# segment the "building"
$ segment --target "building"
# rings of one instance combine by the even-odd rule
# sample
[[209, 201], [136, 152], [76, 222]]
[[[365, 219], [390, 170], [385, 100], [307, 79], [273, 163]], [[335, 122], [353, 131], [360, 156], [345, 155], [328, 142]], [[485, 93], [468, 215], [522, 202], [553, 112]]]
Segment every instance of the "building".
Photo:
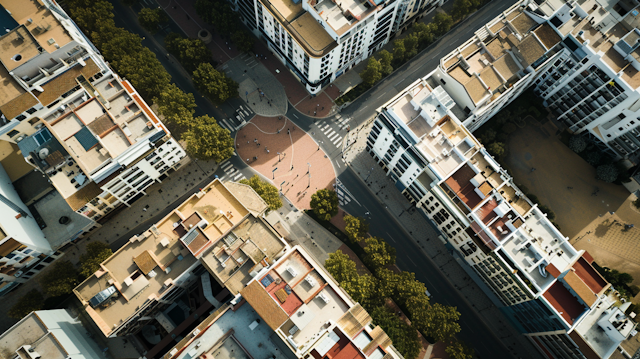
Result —
[[441, 73], [436, 70], [426, 77], [418, 80], [381, 107], [368, 138], [367, 150], [395, 183], [397, 187], [431, 223], [447, 246], [469, 274], [523, 334], [531, 340], [546, 358], [608, 358], [636, 326], [615, 305], [617, 298], [613, 289], [591, 265], [593, 259], [585, 252], [576, 250], [538, 207], [519, 190], [508, 173], [498, 164], [458, 118], [456, 114], [465, 113], [443, 87]]
[[[191, 197], [142, 234], [133, 237], [121, 248], [101, 264], [101, 269], [73, 290], [89, 314], [106, 337], [124, 336], [137, 333], [146, 326], [141, 335], [148, 344], [147, 358], [157, 357], [163, 348], [175, 342], [175, 338], [184, 335], [185, 329], [203, 319], [203, 314], [221, 306], [220, 300], [237, 295], [254, 273], [269, 265], [278, 257], [286, 246], [284, 241], [263, 218], [267, 205], [249, 186], [233, 183], [224, 184], [217, 179]], [[202, 295], [190, 295], [201, 291]]]
[[87, 331], [77, 319], [72, 318], [66, 310], [62, 309], [55, 310], [35, 311], [26, 316], [0, 336], [0, 357], [7, 359], [11, 358], [32, 359], [44, 358], [49, 359], [96, 359], [105, 357], [102, 349], [88, 335]]
[[245, 23], [257, 37], [264, 39], [272, 53], [300, 80], [310, 94], [317, 94], [327, 85], [358, 63], [364, 60], [387, 43], [393, 35], [406, 28], [408, 24], [443, 4], [445, 0], [344, 0], [340, 1], [326, 0], [233, 0], [232, 4]]
[[445, 89], [467, 113], [462, 123], [473, 132], [527, 88], [533, 86], [535, 93], [543, 98], [545, 106], [572, 132], [585, 135], [614, 158], [627, 158], [637, 164], [640, 141], [640, 61], [639, 3], [635, 0], [614, 1], [610, 0], [568, 1], [559, 0], [528, 1], [519, 2], [476, 32], [474, 37], [443, 58], [435, 75]]
[[[0, 143], [19, 155], [31, 166], [24, 169], [12, 168], [11, 178], [27, 175], [34, 168], [43, 174], [72, 210], [91, 221], [82, 232], [93, 227], [100, 218], [119, 206], [126, 205], [143, 195], [147, 187], [163, 178], [169, 170], [178, 168], [186, 154], [128, 81], [122, 79], [110, 69], [98, 52], [61, 8], [52, 0], [38, 0], [26, 2], [15, 0], [0, 0], [3, 15], [0, 24], [6, 29], [1, 37], [0, 74], [3, 84], [0, 94]], [[83, 233], [56, 241], [54, 249]]]
[[389, 358], [402, 359], [385, 332], [378, 326], [374, 326], [368, 313], [350, 298], [326, 272], [301, 248], [297, 246], [290, 249], [279, 260], [264, 268], [246, 282], [244, 287], [236, 297], [213, 313], [162, 357], [166, 359], [205, 358], [223, 357], [248, 358], [259, 356], [293, 359], [297, 358], [374, 359]]

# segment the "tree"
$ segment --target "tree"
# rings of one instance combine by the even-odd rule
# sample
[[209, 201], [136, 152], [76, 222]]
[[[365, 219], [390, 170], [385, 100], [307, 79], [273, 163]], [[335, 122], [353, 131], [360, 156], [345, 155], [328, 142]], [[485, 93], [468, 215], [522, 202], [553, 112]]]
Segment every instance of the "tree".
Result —
[[168, 21], [168, 17], [162, 8], [154, 8], [154, 9], [143, 7], [138, 14], [138, 20], [141, 26], [154, 35], [157, 31], [159, 25]]
[[437, 341], [447, 341], [460, 331], [461, 328], [458, 322], [460, 314], [456, 309], [456, 307], [446, 306], [439, 303], [433, 303], [429, 309], [423, 313], [423, 316], [412, 322], [414, 326], [430, 337]]
[[158, 60], [153, 52], [144, 46], [139, 53], [125, 56], [122, 60], [112, 62], [112, 65], [122, 77], [127, 78], [144, 98], [148, 100], [158, 96], [163, 89], [169, 85], [171, 77]]
[[611, 164], [607, 164], [599, 166], [596, 169], [596, 175], [597, 179], [602, 180], [609, 183], [614, 182], [618, 177], [618, 173], [619, 175], [618, 169], [615, 165]]
[[202, 40], [187, 38], [175, 33], [171, 33], [165, 37], [164, 43], [168, 51], [173, 54], [187, 71], [191, 73], [197, 69], [200, 64], [205, 63], [214, 64], [210, 51]]
[[324, 221], [328, 221], [334, 216], [338, 213], [338, 198], [336, 192], [332, 190], [325, 189], [321, 189], [312, 195], [310, 205], [315, 214], [319, 219]]
[[416, 359], [422, 347], [417, 331], [404, 321], [399, 318], [395, 313], [383, 306], [379, 306], [370, 313], [374, 323], [380, 326], [390, 338], [395, 348], [407, 359]]
[[54, 297], [72, 293], [73, 289], [79, 284], [79, 274], [78, 272], [70, 261], [59, 261], [53, 265], [51, 269], [45, 272], [40, 279], [40, 283], [47, 295]]
[[242, 179], [240, 183], [248, 185], [268, 204], [270, 210], [275, 210], [279, 209], [283, 205], [280, 199], [278, 190], [275, 186], [271, 184], [266, 181], [261, 180], [258, 175], [254, 175], [249, 179]]
[[455, 0], [453, 6], [452, 12], [453, 18], [457, 19], [461, 19], [463, 18], [468, 14], [474, 11], [473, 5], [471, 1], [469, 0]]
[[406, 53], [405, 54], [405, 59], [409, 59], [414, 57], [417, 53], [418, 49], [418, 42], [419, 44], [418, 36], [414, 33], [412, 33], [404, 39], [404, 44]]
[[488, 128], [481, 133], [479, 137], [480, 141], [484, 144], [488, 144], [492, 142], [496, 137], [497, 134], [495, 130], [491, 128]]
[[344, 254], [340, 249], [335, 252], [329, 254], [329, 258], [325, 262], [325, 267], [328, 271], [340, 285], [355, 301], [360, 303], [365, 308], [371, 308], [372, 293], [374, 293], [375, 283], [374, 279], [369, 275], [360, 276], [357, 271], [355, 262], [350, 259], [348, 255]]
[[347, 215], [343, 218], [346, 224], [345, 233], [349, 239], [353, 242], [358, 242], [363, 239], [367, 234], [369, 230], [369, 224], [363, 217], [358, 217]]
[[435, 40], [435, 34], [433, 34], [437, 31], [437, 27], [434, 23], [425, 24], [420, 22], [414, 25], [414, 32], [418, 38], [419, 48], [424, 48], [430, 44]]
[[548, 206], [544, 205], [540, 205], [539, 208], [542, 212], [547, 214], [547, 218], [551, 221], [555, 220], [556, 216], [555, 214]]
[[360, 75], [363, 81], [363, 84], [367, 87], [371, 87], [382, 78], [382, 72], [381, 74], [382, 68], [381, 63], [373, 57], [370, 57], [366, 67]]
[[393, 62], [393, 55], [389, 52], [386, 50], [381, 50], [379, 53], [380, 59], [379, 61], [381, 66], [381, 70], [382, 76], [386, 76], [390, 75], [393, 71], [392, 60]]
[[455, 340], [449, 343], [445, 349], [445, 351], [451, 359], [472, 359], [474, 356], [474, 349], [459, 340]]
[[199, 90], [216, 103], [223, 103], [229, 98], [238, 96], [238, 84], [223, 73], [216, 71], [210, 63], [201, 63], [193, 73], [193, 79], [194, 83]]
[[453, 24], [453, 19], [447, 14], [443, 12], [438, 12], [434, 17], [433, 21], [437, 26], [437, 32], [438, 36], [441, 36], [448, 32]]
[[364, 250], [366, 254], [363, 260], [370, 268], [376, 268], [385, 267], [389, 265], [395, 264], [396, 258], [396, 250], [385, 241], [382, 239], [375, 237], [370, 237], [365, 240], [366, 244]]
[[595, 167], [596, 167], [602, 162], [603, 158], [602, 153], [597, 150], [592, 150], [594, 151], [587, 152], [585, 156], [585, 160], [591, 165]]
[[107, 1], [81, 0], [71, 0], [66, 2], [71, 16], [76, 24], [87, 34], [97, 30], [106, 23], [113, 24], [113, 5]]
[[234, 152], [233, 143], [229, 130], [223, 128], [211, 117], [204, 115], [194, 119], [188, 131], [184, 133], [183, 137], [186, 142], [186, 150], [194, 157], [201, 160], [214, 160], [218, 163], [232, 156]]
[[400, 64], [404, 63], [405, 56], [406, 52], [405, 44], [403, 39], [398, 39], [394, 41], [393, 54], [393, 59], [398, 63], [396, 64]]
[[403, 271], [398, 275], [397, 282], [396, 296], [392, 298], [401, 306], [405, 306], [408, 300], [412, 298], [422, 298], [428, 300], [428, 298], [426, 295], [426, 286], [415, 278], [415, 273], [411, 272]]
[[196, 106], [193, 94], [184, 92], [174, 84], [170, 83], [153, 101], [158, 105], [158, 110], [164, 117], [165, 122], [178, 126], [182, 131], [186, 130], [193, 120]]
[[236, 30], [231, 37], [232, 41], [240, 51], [244, 52], [248, 52], [252, 49], [255, 42], [255, 38], [251, 34], [244, 30]]
[[86, 249], [86, 253], [80, 257], [80, 273], [84, 278], [88, 278], [100, 269], [100, 264], [110, 257], [113, 253], [110, 247], [104, 242], [95, 241], [87, 244]]
[[14, 306], [10, 308], [7, 314], [10, 317], [17, 320], [21, 319], [33, 311], [41, 310], [44, 306], [44, 298], [41, 292], [36, 289], [32, 289], [32, 290], [23, 295]]
[[500, 142], [493, 142], [486, 148], [489, 153], [497, 158], [501, 158], [505, 155], [506, 151], [505, 144]]
[[584, 151], [587, 147], [587, 143], [583, 136], [577, 135], [575, 135], [570, 138], [569, 143], [569, 148], [576, 153], [580, 153]]
[[509, 135], [516, 131], [517, 129], [516, 125], [510, 121], [502, 126], [502, 132], [508, 135]]

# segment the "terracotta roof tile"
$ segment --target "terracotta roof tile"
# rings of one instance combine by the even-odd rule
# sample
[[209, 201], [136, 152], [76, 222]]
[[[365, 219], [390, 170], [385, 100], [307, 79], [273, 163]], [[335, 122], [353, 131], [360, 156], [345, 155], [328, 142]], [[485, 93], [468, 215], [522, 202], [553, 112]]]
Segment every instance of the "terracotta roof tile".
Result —
[[283, 323], [289, 319], [287, 315], [283, 310], [273, 299], [258, 281], [253, 281], [240, 292], [242, 296], [253, 308], [267, 324], [274, 331], [280, 327]]
[[81, 75], [88, 79], [99, 72], [99, 68], [90, 57], [86, 62], [86, 66], [77, 65], [56, 77], [41, 87], [45, 90], [37, 95], [38, 100], [45, 106], [49, 105], [59, 97], [73, 88], [78, 85], [76, 78]]
[[24, 112], [38, 103], [38, 100], [29, 92], [25, 92], [4, 105], [0, 107], [0, 111], [4, 114], [7, 119], [12, 119]]

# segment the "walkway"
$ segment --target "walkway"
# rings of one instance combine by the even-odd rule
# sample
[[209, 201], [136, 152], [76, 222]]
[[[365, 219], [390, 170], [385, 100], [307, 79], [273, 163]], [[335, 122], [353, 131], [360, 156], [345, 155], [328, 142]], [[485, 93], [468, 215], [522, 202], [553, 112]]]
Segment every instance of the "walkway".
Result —
[[323, 188], [331, 189], [336, 177], [331, 162], [310, 136], [286, 118], [256, 116], [236, 134], [237, 153], [248, 165], [268, 179], [272, 181], [292, 203], [297, 209], [309, 209], [311, 196], [316, 191]]

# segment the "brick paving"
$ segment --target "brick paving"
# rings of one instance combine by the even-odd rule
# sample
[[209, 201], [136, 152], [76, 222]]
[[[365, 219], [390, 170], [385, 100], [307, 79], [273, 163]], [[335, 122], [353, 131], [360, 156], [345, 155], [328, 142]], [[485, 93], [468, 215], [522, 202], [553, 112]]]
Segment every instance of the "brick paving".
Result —
[[[392, 181], [365, 150], [367, 136], [373, 124], [373, 119], [351, 131], [344, 143], [344, 157], [346, 162], [359, 176], [362, 181], [367, 183], [371, 196], [375, 196], [381, 205], [385, 206], [389, 212], [404, 229], [407, 235], [414, 240], [419, 248], [440, 268], [441, 274], [447, 277], [448, 281], [458, 289], [470, 305], [477, 310], [487, 326], [502, 340], [514, 356], [521, 358], [538, 358], [538, 352], [525, 337], [515, 332], [514, 328], [502, 321], [504, 317], [499, 310], [476, 284], [463, 280], [468, 274], [457, 260], [446, 254], [448, 250], [440, 240], [434, 240], [437, 235], [432, 226], [416, 211], [406, 211], [412, 205], [399, 191], [395, 190]], [[388, 189], [380, 191], [385, 184]]]
[[331, 112], [333, 104], [333, 100], [323, 91], [316, 96], [307, 96], [302, 100], [294, 105], [296, 109], [302, 113], [312, 117], [322, 118], [328, 116]]
[[331, 163], [324, 153], [310, 136], [286, 118], [256, 116], [236, 134], [236, 143], [238, 155], [252, 168], [274, 183], [292, 203], [296, 207], [300, 209], [310, 209], [310, 196], [321, 188], [332, 189], [335, 181], [335, 173]]

